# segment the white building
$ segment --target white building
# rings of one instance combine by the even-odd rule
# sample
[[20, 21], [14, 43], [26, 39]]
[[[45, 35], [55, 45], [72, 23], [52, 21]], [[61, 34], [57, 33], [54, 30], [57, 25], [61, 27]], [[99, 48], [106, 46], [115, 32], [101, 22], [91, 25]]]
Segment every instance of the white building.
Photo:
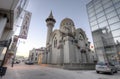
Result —
[[32, 48], [34, 49], [30, 50], [29, 55], [29, 61], [31, 61], [35, 63], [41, 63], [42, 62], [41, 59], [42, 61], [42, 56], [40, 55], [42, 55], [45, 48], [41, 47], [43, 48], [37, 48], [39, 49]]
[[47, 49], [46, 53], [44, 54], [44, 58], [45, 57], [47, 62], [45, 62], [43, 63], [54, 64], [64, 65], [67, 64], [78, 64], [89, 63], [93, 63], [92, 59], [89, 58], [91, 58], [90, 51], [91, 53], [90, 46], [90, 42], [89, 42], [87, 37], [85, 33], [85, 31], [84, 31], [80, 28], [75, 28], [74, 22], [69, 18], [66, 18], [61, 21], [59, 30], [54, 30], [53, 32], [53, 28], [56, 21], [53, 16], [51, 11], [49, 16], [46, 20], [48, 30], [47, 31], [46, 50]]

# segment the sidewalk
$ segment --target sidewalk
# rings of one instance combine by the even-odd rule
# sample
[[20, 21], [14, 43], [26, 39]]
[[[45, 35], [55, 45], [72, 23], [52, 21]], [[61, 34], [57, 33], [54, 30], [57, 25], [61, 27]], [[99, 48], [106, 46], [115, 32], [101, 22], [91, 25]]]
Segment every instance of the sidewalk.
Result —
[[64, 69], [63, 68], [63, 67], [59, 65], [55, 65], [47, 64], [40, 64], [40, 66], [47, 67], [58, 68]]
[[13, 68], [9, 65], [5, 66], [7, 67], [7, 70], [5, 76], [1, 77], [3, 78], [0, 77], [0, 79], [17, 79], [15, 69], [14, 71], [14, 66]]

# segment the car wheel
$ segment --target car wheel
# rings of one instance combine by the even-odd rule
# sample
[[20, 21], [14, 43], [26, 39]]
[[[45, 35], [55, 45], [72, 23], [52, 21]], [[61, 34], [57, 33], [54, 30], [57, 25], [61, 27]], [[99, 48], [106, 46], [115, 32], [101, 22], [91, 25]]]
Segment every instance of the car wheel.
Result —
[[112, 69], [110, 73], [112, 76], [114, 73]]
[[96, 73], [99, 73], [99, 71], [96, 71]]
[[115, 73], [119, 72], [117, 71], [116, 69]]

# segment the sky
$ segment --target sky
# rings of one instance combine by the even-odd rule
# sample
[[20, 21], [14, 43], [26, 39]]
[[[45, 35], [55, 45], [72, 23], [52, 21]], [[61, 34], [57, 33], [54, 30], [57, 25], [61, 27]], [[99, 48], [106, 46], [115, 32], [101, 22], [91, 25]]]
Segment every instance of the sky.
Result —
[[27, 40], [24, 40], [20, 39], [18, 46], [19, 46], [17, 51], [17, 55], [23, 56], [27, 57], [29, 55], [29, 51], [33, 49], [33, 48], [37, 48], [44, 47], [46, 46], [46, 42], [47, 30], [45, 19], [46, 21], [46, 19], [49, 15], [52, 10], [53, 15], [56, 20], [55, 26], [54, 26], [53, 30], [55, 29], [59, 29], [61, 21], [65, 18], [70, 18], [72, 19], [74, 23], [76, 28], [81, 28], [85, 31], [89, 41], [93, 44], [92, 37], [89, 24], [88, 19], [86, 8], [86, 4], [92, 0], [30, 0], [28, 5], [27, 10], [31, 12], [32, 14], [31, 20], [30, 24], [29, 29]]

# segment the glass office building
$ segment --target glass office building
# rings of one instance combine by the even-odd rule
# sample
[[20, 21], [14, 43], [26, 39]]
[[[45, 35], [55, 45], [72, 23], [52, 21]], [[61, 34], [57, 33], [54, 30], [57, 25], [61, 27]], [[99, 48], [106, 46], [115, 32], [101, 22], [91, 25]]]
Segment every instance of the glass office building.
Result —
[[99, 61], [109, 61], [107, 62], [114, 61], [120, 61], [120, 0], [92, 0], [86, 5], [87, 9], [88, 17], [90, 26], [91, 28], [94, 44], [96, 53], [97, 53]]

